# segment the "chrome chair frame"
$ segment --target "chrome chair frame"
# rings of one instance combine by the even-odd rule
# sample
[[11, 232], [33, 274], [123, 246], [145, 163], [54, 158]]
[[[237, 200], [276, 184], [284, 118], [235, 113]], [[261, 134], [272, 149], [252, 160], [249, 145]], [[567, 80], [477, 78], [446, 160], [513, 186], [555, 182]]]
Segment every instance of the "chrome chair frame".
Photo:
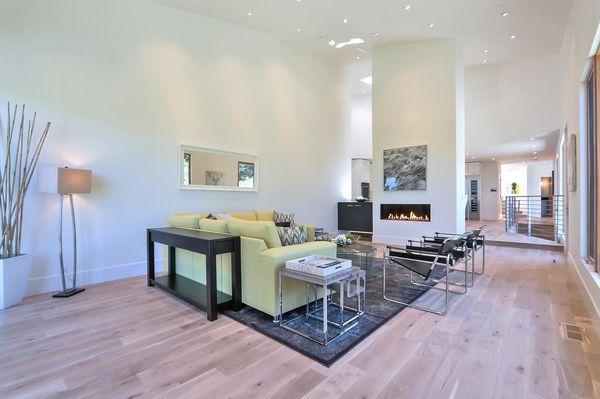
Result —
[[[440, 280], [431, 279], [436, 284], [443, 280], [445, 287], [441, 288], [429, 285], [413, 282], [413, 271], [400, 263], [393, 258], [400, 258], [389, 254], [391, 249], [397, 252], [405, 251], [408, 255], [412, 252], [406, 252], [406, 249], [386, 246], [385, 250], [383, 266], [383, 278], [382, 293], [385, 300], [423, 311], [439, 315], [444, 315], [448, 312], [449, 293], [460, 294], [464, 294], [450, 290], [449, 276], [451, 268], [450, 263], [451, 263], [452, 253], [450, 252], [444, 254], [441, 247], [439, 253], [431, 257], [431, 261], [427, 260], [409, 259], [409, 260], [431, 265], [430, 272], [437, 266], [444, 266], [444, 275]], [[386, 270], [388, 262], [392, 265], [394, 263], [409, 270], [411, 274], [411, 284], [439, 290], [444, 292], [444, 305], [443, 310], [438, 310], [424, 306], [417, 305], [405, 302], [392, 298], [387, 295]], [[424, 277], [419, 274], [424, 281], [430, 280], [429, 276]], [[446, 239], [443, 244], [445, 244], [453, 240], [451, 239]], [[431, 256], [430, 252], [427, 256]]]
[[[449, 265], [449, 271], [456, 271], [464, 274], [464, 283], [451, 282], [449, 285], [460, 287], [463, 287], [462, 291], [458, 291], [450, 290], [450, 292], [461, 295], [466, 294], [469, 287], [473, 286], [473, 277], [471, 273], [471, 284], [468, 283], [468, 272], [469, 250], [465, 247], [466, 243], [463, 237], [456, 237], [452, 238], [449, 238], [441, 243], [426, 242], [421, 240], [409, 240], [409, 245], [404, 249], [411, 253], [415, 253], [426, 256], [435, 257], [441, 246], [448, 240], [457, 239], [462, 243], [457, 248], [465, 255], [462, 257], [455, 256], [456, 252], [454, 251], [450, 254]], [[455, 266], [463, 260], [465, 265], [464, 270]], [[429, 286], [415, 282], [415, 285]], [[411, 284], [413, 281], [413, 274], [411, 271]]]

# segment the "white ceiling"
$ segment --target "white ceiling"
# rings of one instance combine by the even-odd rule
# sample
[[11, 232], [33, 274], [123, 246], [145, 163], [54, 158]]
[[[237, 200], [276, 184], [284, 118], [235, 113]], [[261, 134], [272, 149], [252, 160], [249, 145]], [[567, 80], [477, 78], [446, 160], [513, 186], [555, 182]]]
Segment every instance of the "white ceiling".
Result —
[[496, 160], [503, 163], [542, 160], [552, 159], [556, 152], [560, 132], [556, 130], [545, 134], [531, 137], [516, 141], [477, 149], [477, 152], [467, 152], [466, 157], [466, 162], [489, 161]]
[[[491, 63], [503, 62], [522, 57], [534, 56], [558, 52], [573, 0], [300, 0], [152, 0], [157, 2], [213, 18], [269, 32], [287, 41], [346, 62], [367, 57], [374, 46], [391, 43], [440, 38], [453, 38], [463, 45], [466, 65], [481, 64], [485, 58]], [[336, 49], [327, 44], [328, 40], [345, 41], [357, 37], [365, 39], [365, 44]], [[501, 13], [508, 10], [509, 16], [503, 17]], [[511, 40], [513, 34], [517, 35], [517, 39]], [[404, 8], [410, 4], [410, 11]]]

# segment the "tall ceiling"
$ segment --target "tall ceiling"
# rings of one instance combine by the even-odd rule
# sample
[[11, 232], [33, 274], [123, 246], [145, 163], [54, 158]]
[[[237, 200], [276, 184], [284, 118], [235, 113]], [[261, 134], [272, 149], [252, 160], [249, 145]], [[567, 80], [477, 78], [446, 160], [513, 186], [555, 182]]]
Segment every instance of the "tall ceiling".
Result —
[[[286, 41], [340, 60], [344, 62], [368, 58], [373, 47], [385, 44], [439, 38], [452, 38], [463, 45], [466, 65], [503, 62], [518, 58], [554, 53], [559, 50], [573, 0], [153, 0], [153, 1], [213, 18], [271, 33]], [[353, 38], [362, 38], [366, 43], [337, 49], [329, 45], [328, 41], [343, 42]]]

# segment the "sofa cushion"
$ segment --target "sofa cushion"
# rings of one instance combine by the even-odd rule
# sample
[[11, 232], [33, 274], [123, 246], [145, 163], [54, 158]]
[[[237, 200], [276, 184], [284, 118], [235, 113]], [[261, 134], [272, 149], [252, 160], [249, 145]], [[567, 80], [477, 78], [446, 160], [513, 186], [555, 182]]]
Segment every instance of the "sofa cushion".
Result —
[[254, 211], [250, 211], [248, 212], [236, 212], [238, 213], [229, 212], [230, 215], [235, 218], [244, 220], [255, 221], [257, 220], [256, 215]]
[[295, 225], [291, 227], [276, 227], [282, 246], [296, 245], [305, 243], [306, 239], [306, 227], [303, 225]]
[[256, 218], [259, 221], [274, 221], [274, 219], [273, 215], [274, 215], [273, 211], [255, 210]]
[[218, 233], [229, 233], [229, 232], [226, 220], [199, 219], [199, 227], [201, 230]]
[[255, 238], [264, 240], [268, 248], [272, 248], [281, 247], [281, 242], [277, 233], [275, 225], [273, 222], [263, 221], [250, 221], [238, 219], [231, 219], [226, 221], [229, 233], [237, 235]]
[[206, 214], [176, 214], [168, 217], [168, 222], [170, 227], [189, 228], [195, 228], [195, 229], [199, 228], [199, 219], [206, 217]]

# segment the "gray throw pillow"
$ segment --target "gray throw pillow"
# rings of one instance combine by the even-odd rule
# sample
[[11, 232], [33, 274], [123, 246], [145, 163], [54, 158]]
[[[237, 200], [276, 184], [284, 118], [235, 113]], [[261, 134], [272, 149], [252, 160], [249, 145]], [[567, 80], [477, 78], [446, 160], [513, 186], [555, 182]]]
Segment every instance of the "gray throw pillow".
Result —
[[282, 246], [296, 245], [306, 243], [306, 225], [295, 225], [291, 227], [276, 227]]

